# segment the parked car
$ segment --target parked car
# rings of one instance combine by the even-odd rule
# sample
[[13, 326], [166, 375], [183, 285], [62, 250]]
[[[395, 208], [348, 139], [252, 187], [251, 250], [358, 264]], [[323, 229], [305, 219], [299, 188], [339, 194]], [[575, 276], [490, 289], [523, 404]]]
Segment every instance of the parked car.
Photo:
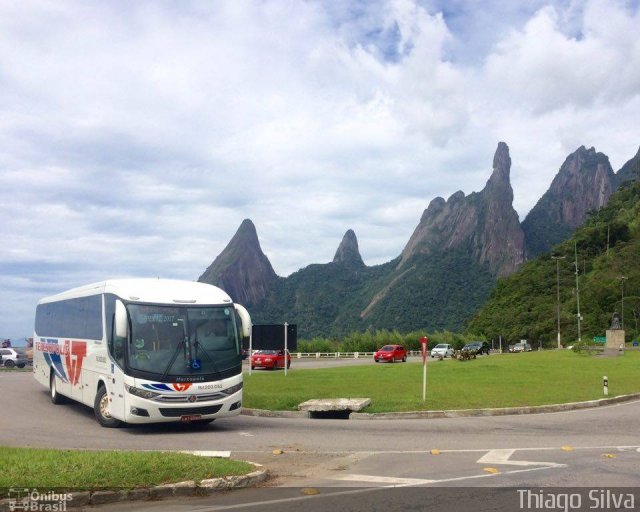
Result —
[[23, 350], [9, 347], [11, 348], [1, 348], [0, 353], [2, 357], [2, 365], [8, 368], [12, 368], [17, 366], [19, 368], [24, 368], [29, 361], [26, 354]]
[[484, 341], [474, 341], [466, 344], [462, 349], [462, 351], [470, 352], [479, 355], [483, 354], [489, 355], [490, 351], [490, 347], [488, 343]]
[[515, 351], [514, 349], [515, 345], [514, 344], [510, 344], [509, 346], [508, 344], [508, 351], [509, 353], [513, 353]]
[[513, 352], [527, 352], [532, 351], [532, 348], [530, 344], [526, 342], [519, 342], [514, 345]]
[[399, 345], [385, 345], [374, 353], [374, 360], [376, 363], [381, 361], [394, 362], [399, 361], [406, 362], [407, 356], [407, 351], [403, 346]]
[[[262, 368], [273, 370], [277, 368], [284, 368], [285, 364], [285, 355], [284, 350], [257, 350], [251, 356], [251, 369]], [[291, 365], [291, 355], [287, 350], [286, 357], [287, 370]]]
[[431, 350], [430, 355], [432, 358], [437, 357], [441, 357], [445, 358], [453, 355], [454, 351], [453, 347], [449, 344], [438, 344]]

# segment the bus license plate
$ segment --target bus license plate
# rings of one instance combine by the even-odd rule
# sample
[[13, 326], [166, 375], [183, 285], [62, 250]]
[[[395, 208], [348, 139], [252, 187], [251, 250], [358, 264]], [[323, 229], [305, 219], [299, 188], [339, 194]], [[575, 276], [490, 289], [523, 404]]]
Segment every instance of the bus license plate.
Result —
[[202, 416], [199, 414], [194, 414], [190, 415], [184, 415], [180, 417], [180, 421], [183, 422], [189, 422], [196, 421], [202, 419]]

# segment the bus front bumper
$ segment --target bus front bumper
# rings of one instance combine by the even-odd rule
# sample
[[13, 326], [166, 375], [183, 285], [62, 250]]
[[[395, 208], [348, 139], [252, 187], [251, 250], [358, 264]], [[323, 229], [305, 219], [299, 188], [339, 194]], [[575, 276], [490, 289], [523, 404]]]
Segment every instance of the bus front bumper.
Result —
[[125, 422], [134, 424], [172, 422], [193, 422], [240, 415], [242, 405], [242, 390], [222, 400], [210, 401], [202, 401], [174, 403], [165, 403], [150, 399], [145, 399], [127, 393], [125, 403]]

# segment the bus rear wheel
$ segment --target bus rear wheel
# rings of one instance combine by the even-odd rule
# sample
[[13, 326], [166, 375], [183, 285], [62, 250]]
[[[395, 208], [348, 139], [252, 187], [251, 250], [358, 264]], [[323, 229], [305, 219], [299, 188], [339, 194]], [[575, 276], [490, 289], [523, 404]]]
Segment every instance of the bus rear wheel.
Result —
[[64, 403], [64, 397], [57, 392], [57, 386], [56, 381], [55, 372], [51, 371], [50, 378], [50, 399], [52, 403], [58, 405]]
[[107, 391], [104, 385], [101, 385], [98, 389], [94, 402], [94, 414], [96, 419], [101, 426], [108, 428], [116, 428], [122, 425], [120, 421], [112, 417], [109, 411], [109, 400]]

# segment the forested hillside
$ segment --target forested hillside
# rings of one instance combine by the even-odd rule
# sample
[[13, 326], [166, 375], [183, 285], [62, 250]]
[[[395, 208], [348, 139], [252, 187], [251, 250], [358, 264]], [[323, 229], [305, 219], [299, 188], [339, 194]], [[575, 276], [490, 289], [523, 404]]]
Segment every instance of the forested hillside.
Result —
[[429, 258], [414, 257], [404, 265], [401, 272], [394, 272], [398, 259], [383, 265], [372, 267], [343, 265], [335, 263], [310, 265], [285, 279], [279, 279], [267, 299], [251, 310], [255, 323], [266, 323], [275, 318], [298, 325], [299, 335], [306, 339], [317, 337], [340, 337], [355, 331], [386, 329], [407, 332], [420, 329], [460, 331], [466, 321], [485, 300], [494, 284], [495, 278], [486, 267], [478, 264], [464, 247], [440, 253], [435, 251]]
[[[526, 338], [536, 344], [541, 340], [545, 345], [554, 346], [557, 339], [557, 269], [559, 269], [560, 309], [560, 324], [563, 343], [571, 343], [578, 339], [577, 309], [579, 297], [581, 317], [581, 334], [583, 340], [604, 335], [614, 312], [623, 313], [627, 340], [636, 339], [640, 334], [638, 325], [640, 315], [640, 183], [634, 182], [624, 186], [610, 198], [608, 206], [590, 215], [585, 225], [577, 230], [570, 239], [553, 247], [552, 251], [524, 264], [518, 272], [499, 281], [486, 304], [468, 324], [468, 330], [491, 338], [501, 335], [508, 340]], [[576, 292], [575, 250], [577, 250], [579, 296]], [[566, 257], [555, 261], [551, 256]], [[622, 309], [624, 292], [624, 312]]]

